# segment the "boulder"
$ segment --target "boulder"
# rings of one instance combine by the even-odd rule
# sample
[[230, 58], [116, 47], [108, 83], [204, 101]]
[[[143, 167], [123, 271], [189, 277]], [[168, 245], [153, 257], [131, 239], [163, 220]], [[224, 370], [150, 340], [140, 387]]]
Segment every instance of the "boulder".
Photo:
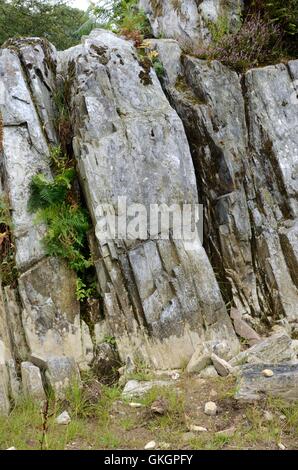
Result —
[[247, 341], [250, 346], [254, 345], [255, 344], [261, 340], [261, 338], [254, 330], [251, 326], [250, 326], [243, 320], [241, 315], [237, 309], [233, 308], [231, 308], [230, 315], [233, 321], [234, 328], [238, 336], [239, 336]]
[[258, 363], [267, 362], [276, 364], [286, 362], [295, 361], [296, 356], [292, 346], [292, 341], [290, 337], [282, 331], [265, 339], [239, 354], [229, 362], [233, 366], [242, 365], [246, 363]]
[[67, 357], [64, 356], [60, 357], [53, 357], [49, 358], [46, 362], [46, 368], [45, 375], [47, 382], [51, 388], [54, 392], [57, 398], [65, 398], [65, 391], [70, 387], [76, 383], [76, 385], [80, 385], [81, 381], [79, 372], [78, 367], [73, 357]]
[[39, 368], [27, 361], [21, 363], [21, 369], [22, 383], [23, 393], [31, 398], [41, 401], [45, 400], [46, 398], [41, 375]]
[[200, 372], [199, 377], [204, 378], [211, 378], [218, 377], [218, 375], [217, 371], [213, 365], [209, 365], [211, 366], [208, 366]]
[[233, 369], [229, 363], [215, 354], [214, 353], [211, 355], [211, 359], [214, 366], [216, 370], [219, 375], [224, 377], [230, 374], [231, 373], [233, 373]]
[[187, 363], [186, 371], [189, 373], [199, 373], [209, 365], [211, 364], [211, 353], [209, 349], [204, 345], [200, 345], [196, 350], [192, 356], [188, 364]]
[[[238, 380], [237, 387], [237, 391], [235, 395], [235, 399], [246, 401], [253, 401], [258, 400], [267, 396], [273, 396], [288, 400], [298, 400], [298, 364], [275, 364], [261, 363], [259, 364], [249, 364], [242, 367], [241, 374]], [[262, 372], [265, 370], [271, 370], [274, 374], [270, 376], [265, 376]]]

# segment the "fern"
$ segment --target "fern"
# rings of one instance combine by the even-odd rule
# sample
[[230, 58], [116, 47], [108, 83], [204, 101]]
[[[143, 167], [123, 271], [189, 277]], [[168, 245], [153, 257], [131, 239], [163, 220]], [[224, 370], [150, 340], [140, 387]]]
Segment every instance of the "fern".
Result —
[[65, 200], [67, 194], [75, 177], [75, 170], [72, 168], [66, 169], [61, 173], [56, 176], [53, 181], [48, 181], [43, 174], [38, 174], [33, 177], [31, 182], [30, 189], [31, 194], [29, 201], [29, 212], [35, 212], [40, 209], [49, 207], [58, 203]]
[[75, 175], [75, 170], [72, 168], [62, 170], [51, 182], [42, 174], [38, 174], [33, 177], [30, 187], [31, 193], [29, 201], [29, 210], [36, 213], [36, 222], [46, 224], [47, 228], [47, 232], [43, 239], [43, 243], [45, 250], [48, 255], [62, 258], [68, 261], [69, 266], [77, 272], [82, 272], [90, 267], [92, 263], [89, 256], [86, 255], [87, 249], [87, 241], [86, 234], [90, 227], [88, 213], [76, 202], [68, 203], [68, 197]]

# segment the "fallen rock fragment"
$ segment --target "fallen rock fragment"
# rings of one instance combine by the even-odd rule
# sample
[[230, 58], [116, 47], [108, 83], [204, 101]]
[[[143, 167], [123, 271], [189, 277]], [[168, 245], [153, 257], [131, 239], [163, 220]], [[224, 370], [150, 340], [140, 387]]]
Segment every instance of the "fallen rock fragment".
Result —
[[192, 424], [189, 427], [189, 431], [192, 432], [206, 432], [208, 431], [207, 428], [200, 426]]
[[132, 408], [140, 408], [144, 406], [143, 404], [136, 402], [132, 402], [128, 404], [130, 405], [129, 406]]
[[204, 409], [204, 413], [207, 415], [211, 416], [215, 416], [217, 412], [217, 406], [215, 402], [210, 401], [206, 403], [205, 404]]
[[155, 441], [151, 441], [147, 443], [144, 448], [146, 450], [151, 450], [155, 448], [156, 447], [156, 443]]
[[24, 394], [29, 396], [35, 399], [43, 401], [46, 397], [43, 386], [41, 374], [39, 368], [30, 362], [21, 362], [21, 369], [22, 383]]
[[203, 345], [199, 345], [198, 347], [192, 356], [185, 370], [189, 373], [199, 373], [209, 365], [211, 364], [211, 354], [209, 350]]
[[216, 435], [233, 436], [235, 434], [236, 430], [236, 429], [233, 425], [233, 427], [216, 432]]
[[233, 373], [233, 369], [231, 365], [226, 361], [215, 354], [214, 353], [211, 355], [211, 359], [216, 370], [219, 375], [223, 377], [227, 376], [231, 373]]
[[246, 323], [243, 319], [239, 311], [235, 308], [231, 308], [230, 315], [233, 321], [234, 327], [235, 330], [238, 335], [246, 340], [250, 346], [252, 346], [260, 341], [261, 341], [261, 337], [255, 332], [253, 328]]
[[251, 364], [256, 363], [267, 363], [276, 364], [286, 362], [292, 362], [296, 360], [296, 355], [292, 347], [292, 340], [285, 332], [281, 331], [261, 341], [250, 348], [240, 353], [230, 361], [230, 365], [234, 366], [249, 363]]
[[266, 377], [271, 377], [275, 374], [274, 373], [271, 369], [264, 369], [262, 372], [263, 376]]
[[[244, 365], [241, 370], [237, 385], [237, 391], [234, 397], [239, 400], [250, 401], [258, 400], [267, 395], [276, 396], [288, 400], [298, 400], [298, 364], [253, 364], [249, 365]], [[269, 378], [263, 375], [262, 370], [271, 369], [274, 375]]]
[[209, 366], [200, 372], [199, 377], [204, 378], [209, 378], [218, 377], [218, 374], [214, 366]]
[[56, 423], [62, 425], [68, 425], [71, 421], [71, 419], [67, 411], [63, 411], [56, 419]]
[[168, 381], [156, 380], [151, 381], [147, 381], [129, 380], [125, 386], [122, 393], [122, 397], [124, 398], [128, 398], [140, 396], [146, 393], [154, 387], [167, 387], [172, 385], [172, 383]]
[[167, 400], [163, 399], [164, 398], [159, 398], [153, 402], [150, 408], [152, 412], [156, 414], [163, 415], [167, 412], [168, 408], [168, 404]]
[[46, 360], [46, 370], [45, 375], [48, 383], [54, 392], [56, 397], [62, 399], [65, 397], [65, 392], [68, 387], [75, 383], [81, 384], [80, 374], [74, 358], [65, 356], [57, 357], [52, 357]]

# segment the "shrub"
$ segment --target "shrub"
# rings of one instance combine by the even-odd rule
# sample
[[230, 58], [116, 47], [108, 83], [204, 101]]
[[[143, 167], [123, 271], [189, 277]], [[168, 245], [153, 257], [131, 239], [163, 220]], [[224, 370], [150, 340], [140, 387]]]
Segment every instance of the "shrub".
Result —
[[238, 32], [223, 35], [218, 43], [214, 42], [207, 48], [196, 51], [196, 54], [201, 57], [213, 60], [216, 59], [229, 66], [233, 67], [238, 71], [242, 71], [249, 67], [253, 67], [273, 61], [280, 57], [281, 51], [281, 42], [282, 36], [280, 27], [274, 24], [269, 23], [262, 18], [260, 13], [256, 13], [248, 16], [241, 27]]

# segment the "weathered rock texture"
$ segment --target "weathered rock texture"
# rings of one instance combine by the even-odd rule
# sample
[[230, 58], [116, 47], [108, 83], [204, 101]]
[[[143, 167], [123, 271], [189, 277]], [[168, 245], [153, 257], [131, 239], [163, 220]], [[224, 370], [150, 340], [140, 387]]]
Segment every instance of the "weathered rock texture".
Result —
[[164, 84], [171, 103], [182, 119], [190, 145], [198, 183], [200, 198], [205, 207], [205, 246], [220, 281], [226, 300], [237, 308], [239, 313], [247, 318], [260, 317], [269, 321], [284, 317], [296, 328], [298, 319], [297, 302], [297, 211], [298, 109], [296, 96], [298, 61], [251, 70], [241, 76], [216, 61], [209, 63], [186, 55], [177, 67], [179, 47], [175, 41], [152, 40], [152, 47], [157, 49], [165, 68]]
[[[253, 327], [283, 319], [290, 333], [298, 325], [297, 260], [297, 203], [298, 115], [297, 96], [298, 61], [252, 70], [241, 76], [217, 62], [208, 62], [181, 55], [180, 45], [172, 39], [152, 40], [165, 69], [163, 89], [153, 70], [130, 42], [104, 30], [95, 30], [76, 47], [59, 53], [43, 39], [11, 40], [0, 51], [0, 137], [0, 192], [8, 195], [14, 229], [15, 254], [19, 277], [15, 285], [0, 287], [0, 411], [8, 414], [11, 400], [18, 397], [22, 375], [24, 390], [34, 389], [34, 380], [40, 383], [39, 397], [43, 396], [43, 384], [47, 383], [60, 395], [77, 374], [77, 365], [86, 369], [98, 344], [106, 337], [114, 337], [121, 360], [140, 358], [158, 369], [179, 367], [190, 361], [189, 369], [198, 372], [211, 363], [211, 355], [218, 366], [231, 358], [247, 362], [250, 356], [268, 362], [271, 349], [284, 351], [288, 360], [294, 361], [289, 336], [282, 334], [261, 344]], [[62, 260], [45, 256], [41, 241], [47, 228], [36, 224], [27, 208], [31, 178], [41, 172], [51, 179], [50, 146], [59, 143], [54, 121], [56, 112], [54, 96], [62, 80], [66, 86], [73, 140], [67, 143], [72, 150], [80, 183], [93, 224], [93, 232], [88, 235], [97, 275], [101, 299], [92, 305], [94, 321], [91, 329], [81, 318], [80, 305], [75, 296], [76, 276]], [[199, 201], [205, 205], [204, 248], [198, 239], [192, 248], [178, 239], [132, 240], [125, 234], [112, 241], [103, 241], [98, 235], [98, 227], [104, 220], [99, 208], [108, 203], [117, 214], [118, 197], [126, 197], [126, 204], [142, 204], [148, 209], [150, 204], [195, 204]], [[193, 44], [208, 41], [207, 18], [214, 21], [222, 14], [220, 1], [145, 2], [155, 33], [176, 37], [184, 47], [185, 38]], [[231, 306], [237, 333], [256, 345], [239, 357], [239, 343], [229, 316]], [[236, 2], [229, 2], [227, 14], [236, 19]], [[207, 373], [218, 374], [210, 365]]]
[[224, 18], [228, 20], [231, 30], [239, 25], [241, 11], [243, 4], [243, 0], [230, 0], [228, 1], [216, 0], [140, 0], [139, 5], [148, 17], [155, 37], [163, 37], [176, 39], [182, 47], [189, 49], [199, 47], [210, 42], [210, 30], [209, 23], [215, 23]]
[[[50, 146], [59, 142], [54, 123], [55, 114], [54, 95], [61, 77], [69, 84], [74, 153], [81, 183], [95, 228], [100, 219], [97, 210], [99, 204], [108, 203], [116, 206], [118, 196], [127, 196], [127, 203], [143, 203], [148, 209], [150, 204], [197, 203], [198, 193], [192, 160], [181, 120], [169, 104], [153, 69], [147, 70], [130, 43], [106, 31], [95, 31], [78, 46], [58, 55], [53, 47], [43, 40], [35, 39], [10, 41], [0, 52], [1, 112], [3, 122], [3, 139], [1, 147], [1, 189], [9, 196], [16, 248], [16, 263], [19, 273], [18, 285], [1, 289], [0, 331], [7, 353], [7, 360], [14, 359], [20, 364], [30, 358], [39, 358], [40, 363], [32, 367], [40, 367], [45, 381], [52, 385], [56, 373], [48, 365], [58, 357], [65, 357], [84, 367], [91, 360], [94, 342], [102, 340], [103, 333], [115, 336], [121, 359], [125, 360], [127, 355], [140, 357], [157, 368], [177, 367], [190, 358], [198, 345], [208, 341], [214, 345], [222, 341], [229, 345], [224, 355], [228, 358], [238, 352], [239, 345], [208, 257], [198, 239], [194, 249], [189, 251], [183, 242], [171, 240], [134, 241], [123, 239], [105, 243], [90, 237], [101, 292], [104, 320], [94, 326], [92, 341], [87, 326], [80, 318], [80, 306], [75, 297], [76, 277], [62, 260], [45, 256], [41, 241], [46, 228], [36, 224], [28, 208], [31, 177], [40, 172], [51, 179]], [[23, 374], [23, 386], [28, 388], [27, 371], [25, 367]], [[57, 377], [60, 373], [60, 361], [56, 368]]]
[[20, 273], [18, 293], [6, 289], [4, 295], [7, 320], [11, 337], [17, 336], [19, 341], [11, 341], [19, 358], [25, 360], [26, 350], [30, 353], [36, 353], [46, 357], [55, 354], [74, 356], [78, 362], [84, 362], [84, 353], [82, 349], [80, 310], [75, 295], [75, 276], [62, 261], [45, 257], [41, 241], [45, 231], [45, 227], [35, 224], [33, 215], [28, 212], [29, 187], [33, 175], [41, 172], [51, 178], [49, 155], [49, 144], [57, 142], [53, 122], [53, 96], [55, 83], [56, 53], [55, 49], [47, 43], [39, 39], [10, 41], [5, 48], [0, 50], [0, 71], [3, 100], [1, 107], [3, 123], [3, 134], [1, 166], [1, 175], [4, 190], [9, 196], [16, 248], [16, 265]]
[[[298, 364], [262, 364], [247, 365], [242, 368], [242, 372], [238, 382], [237, 391], [235, 396], [237, 400], [248, 401], [260, 400], [266, 396], [277, 396], [287, 400], [297, 401], [298, 397]], [[270, 369], [273, 373], [272, 377], [267, 377], [262, 374], [262, 370]]]

